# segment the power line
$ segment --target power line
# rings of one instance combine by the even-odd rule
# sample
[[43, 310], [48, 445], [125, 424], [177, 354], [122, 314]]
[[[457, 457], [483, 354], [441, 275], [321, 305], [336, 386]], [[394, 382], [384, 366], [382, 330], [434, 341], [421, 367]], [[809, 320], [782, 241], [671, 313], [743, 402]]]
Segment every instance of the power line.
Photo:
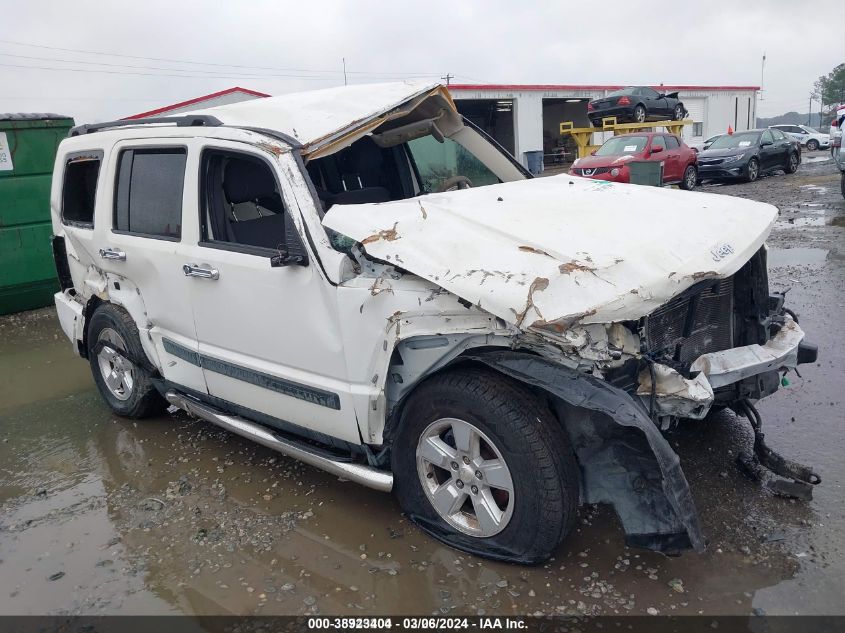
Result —
[[[191, 73], [214, 74], [219, 75], [223, 71], [213, 71], [196, 69], [187, 70], [154, 66], [119, 64], [105, 62], [81, 60], [73, 60], [57, 58], [30, 56], [0, 52], [0, 56], [17, 58], [30, 60], [78, 64], [147, 70], [159, 70], [171, 72], [182, 72]], [[310, 77], [306, 75], [266, 74], [247, 73], [229, 72], [225, 74], [232, 76], [253, 77], [280, 77], [303, 78]]]
[[[1, 39], [0, 43], [18, 46], [22, 46], [67, 52], [144, 60], [197, 65], [213, 66], [223, 68], [239, 68], [257, 70], [269, 70], [287, 72], [299, 72], [335, 74], [339, 71], [324, 69], [288, 68], [229, 64], [191, 60], [168, 58], [151, 57], [81, 49], [67, 48]], [[348, 74], [373, 75], [420, 76], [434, 76], [439, 73], [389, 71], [348, 71]]]

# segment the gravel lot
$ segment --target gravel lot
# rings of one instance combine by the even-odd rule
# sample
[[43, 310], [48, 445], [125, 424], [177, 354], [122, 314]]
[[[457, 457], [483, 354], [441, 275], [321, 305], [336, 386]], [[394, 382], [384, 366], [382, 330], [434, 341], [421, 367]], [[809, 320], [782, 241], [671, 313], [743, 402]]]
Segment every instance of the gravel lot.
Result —
[[0, 319], [0, 614], [253, 614], [347, 613], [356, 615], [409, 613], [512, 614], [647, 614], [845, 613], [841, 587], [845, 585], [845, 461], [842, 457], [843, 353], [841, 320], [845, 307], [845, 209], [834, 164], [824, 152], [808, 153], [797, 174], [768, 176], [753, 184], [705, 184], [702, 191], [752, 198], [777, 205], [781, 215], [769, 243], [772, 289], [789, 289], [788, 299], [810, 339], [820, 345], [820, 361], [792, 378], [792, 384], [760, 404], [769, 443], [785, 455], [813, 465], [823, 480], [810, 504], [772, 497], [742, 476], [733, 464], [738, 452], [752, 437], [745, 421], [725, 412], [671, 432], [691, 485], [709, 544], [707, 552], [673, 558], [625, 548], [619, 524], [608, 507], [583, 507], [579, 528], [547, 564], [531, 568], [488, 562], [456, 552], [424, 536], [403, 517], [393, 497], [343, 482], [181, 414], [136, 423], [114, 417], [97, 395], [86, 363], [74, 357], [49, 308]]

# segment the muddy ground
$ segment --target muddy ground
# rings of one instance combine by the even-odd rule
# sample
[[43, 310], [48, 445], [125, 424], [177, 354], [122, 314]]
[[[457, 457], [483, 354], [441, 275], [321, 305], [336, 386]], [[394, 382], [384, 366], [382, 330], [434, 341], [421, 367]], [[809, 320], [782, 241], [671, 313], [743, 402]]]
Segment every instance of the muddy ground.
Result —
[[531, 568], [494, 563], [456, 552], [424, 536], [403, 517], [393, 497], [338, 480], [179, 413], [139, 423], [114, 417], [96, 393], [86, 362], [74, 357], [50, 309], [0, 319], [0, 614], [206, 614], [397, 613], [528, 614], [591, 613], [822, 614], [845, 613], [845, 460], [843, 456], [843, 366], [842, 321], [845, 305], [845, 210], [834, 165], [822, 152], [809, 154], [795, 176], [773, 175], [753, 184], [705, 185], [702, 190], [775, 203], [782, 212], [769, 244], [772, 289], [790, 288], [787, 299], [820, 351], [820, 362], [789, 376], [791, 384], [761, 404], [769, 444], [787, 455], [813, 465], [824, 479], [810, 504], [774, 498], [743, 477], [733, 464], [740, 449], [749, 447], [751, 436], [745, 422], [726, 412], [670, 432], [692, 487], [709, 546], [706, 553], [671, 557], [625, 548], [619, 523], [608, 507], [583, 508], [578, 528], [547, 564]]

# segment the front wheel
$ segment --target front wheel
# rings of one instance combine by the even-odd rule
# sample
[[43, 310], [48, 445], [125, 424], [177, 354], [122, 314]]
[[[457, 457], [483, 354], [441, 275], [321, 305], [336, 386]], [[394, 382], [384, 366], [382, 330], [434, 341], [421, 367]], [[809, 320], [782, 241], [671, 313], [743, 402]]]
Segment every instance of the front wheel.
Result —
[[685, 171], [680, 187], [685, 190], [690, 190], [694, 189], [698, 182], [698, 176], [697, 171], [694, 165], [688, 165]]
[[785, 170], [787, 174], [792, 174], [796, 172], [798, 168], [799, 161], [797, 153], [792, 152], [789, 156]]
[[673, 116], [674, 120], [682, 120], [684, 116], [684, 110], [683, 105], [679, 104], [675, 106]]
[[806, 147], [808, 151], [817, 151], [819, 148], [819, 143], [816, 139], [811, 139], [807, 141]]
[[413, 521], [444, 543], [470, 553], [521, 563], [535, 563], [547, 559], [575, 523], [580, 489], [579, 468], [559, 423], [548, 408], [527, 388], [487, 369], [464, 368], [437, 375], [419, 386], [404, 405], [398, 434], [393, 444], [392, 460], [395, 488], [400, 504]]
[[841, 187], [841, 193], [844, 199], [845, 197], [845, 173], [844, 171], [841, 175], [840, 185]]
[[745, 179], [748, 182], [755, 182], [759, 175], [759, 161], [755, 158], [751, 158], [748, 163], [746, 168]]

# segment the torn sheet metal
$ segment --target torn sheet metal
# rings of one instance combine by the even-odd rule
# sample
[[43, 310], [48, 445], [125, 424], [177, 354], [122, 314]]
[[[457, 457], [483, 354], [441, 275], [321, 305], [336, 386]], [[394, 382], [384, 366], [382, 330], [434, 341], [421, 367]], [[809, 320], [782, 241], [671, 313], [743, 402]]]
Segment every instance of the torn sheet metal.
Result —
[[[638, 377], [639, 382], [637, 394], [647, 401], [654, 395], [655, 401], [655, 413], [660, 416], [670, 416], [694, 419], [703, 419], [707, 414], [714, 399], [714, 391], [704, 373], [698, 373], [693, 379], [687, 379], [675, 370], [665, 365], [654, 363], [651, 370], [647, 367], [642, 369]], [[654, 374], [654, 389], [652, 385], [652, 370]]]
[[701, 372], [707, 375], [709, 383], [715, 388], [734, 383], [745, 378], [765, 372], [778, 369], [783, 366], [794, 367], [798, 364], [798, 349], [805, 333], [789, 315], [784, 314], [785, 322], [778, 332], [764, 345], [755, 344], [702, 355], [692, 363], [690, 370]]
[[516, 326], [561, 333], [575, 322], [602, 323], [636, 319], [649, 313], [701, 279], [726, 277], [734, 273], [761, 247], [778, 215], [775, 206], [732, 197], [610, 183], [563, 175], [548, 178], [517, 181], [378, 204], [334, 205], [325, 216], [322, 224], [363, 244], [367, 255], [386, 261], [401, 260], [403, 268], [432, 282]]
[[344, 86], [289, 94], [246, 101], [193, 111], [189, 114], [206, 114], [214, 116], [226, 125], [257, 129], [266, 129], [281, 132], [297, 140], [304, 146], [303, 154], [307, 155], [323, 146], [356, 131], [365, 133], [381, 123], [385, 114], [421, 96], [436, 93], [443, 95], [446, 103], [453, 104], [447, 89], [435, 83], [419, 81]]
[[[626, 392], [594, 377], [529, 354], [507, 351], [482, 354], [471, 358], [522, 382], [544, 390], [572, 407], [561, 417], [575, 449], [584, 475], [584, 492], [586, 503], [613, 503], [625, 530], [627, 544], [662, 551], [672, 551], [689, 546], [700, 552], [706, 548], [694, 503], [677, 455], [649, 417], [645, 409]], [[579, 409], [595, 413], [586, 421], [576, 414]]]

